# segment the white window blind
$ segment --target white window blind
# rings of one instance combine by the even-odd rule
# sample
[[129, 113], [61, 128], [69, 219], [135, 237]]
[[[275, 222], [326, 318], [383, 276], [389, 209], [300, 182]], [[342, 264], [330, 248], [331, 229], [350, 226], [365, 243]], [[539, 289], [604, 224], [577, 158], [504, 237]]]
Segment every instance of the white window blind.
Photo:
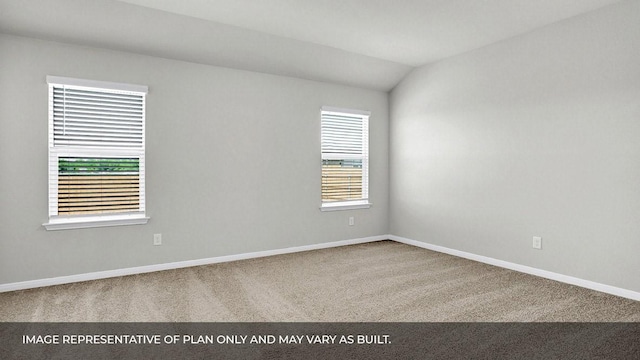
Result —
[[322, 164], [322, 209], [334, 208], [364, 205], [368, 205], [368, 195], [369, 191], [368, 180], [368, 162], [369, 158], [368, 149], [369, 136], [368, 132], [369, 112], [323, 107], [321, 111], [321, 142]]
[[53, 95], [52, 103], [53, 109], [53, 146], [110, 147], [143, 148], [144, 94], [139, 93], [106, 91], [99, 89], [91, 89], [55, 84], [50, 84]]
[[86, 223], [96, 226], [141, 223], [146, 222], [145, 211], [145, 104], [147, 87], [143, 86], [48, 76], [49, 92], [49, 223], [44, 225], [49, 229], [86, 227]]

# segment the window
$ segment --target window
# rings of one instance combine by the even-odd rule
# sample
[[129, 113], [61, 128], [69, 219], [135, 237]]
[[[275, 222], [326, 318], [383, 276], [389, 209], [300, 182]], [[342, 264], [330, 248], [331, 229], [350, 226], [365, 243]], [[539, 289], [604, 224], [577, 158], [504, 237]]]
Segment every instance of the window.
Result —
[[143, 86], [48, 76], [47, 81], [49, 88], [49, 222], [43, 225], [49, 230], [120, 225], [145, 224], [148, 220], [145, 213], [145, 102], [147, 87]]
[[321, 107], [321, 137], [322, 171], [321, 191], [322, 197], [322, 210], [344, 210], [370, 207], [368, 196], [369, 191], [368, 180], [368, 124], [370, 113], [364, 111], [340, 109], [328, 107]]

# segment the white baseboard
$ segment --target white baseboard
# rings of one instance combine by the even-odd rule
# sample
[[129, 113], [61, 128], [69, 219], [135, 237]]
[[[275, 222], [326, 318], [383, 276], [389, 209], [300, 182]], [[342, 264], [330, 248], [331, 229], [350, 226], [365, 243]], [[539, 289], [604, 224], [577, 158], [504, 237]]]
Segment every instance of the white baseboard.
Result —
[[393, 235], [389, 235], [388, 239], [398, 242], [459, 257], [468, 259], [500, 267], [545, 278], [573, 285], [638, 301], [640, 301], [640, 292], [633, 291], [578, 278], [514, 263], [474, 254], [414, 240]]
[[4, 284], [0, 284], [0, 292], [5, 292], [86, 281], [175, 269], [263, 257], [336, 247], [386, 240], [391, 240], [406, 244], [500, 267], [545, 278], [610, 294], [634, 300], [640, 301], [640, 293], [633, 291], [548, 271], [492, 258], [427, 243], [393, 235], [380, 235], [369, 237], [286, 248], [215, 257], [167, 263], [103, 271], [81, 274], [34, 280]]
[[4, 292], [28, 289], [41, 287], [101, 279], [159, 271], [197, 266], [220, 263], [285, 254], [343, 246], [379, 241], [389, 239], [388, 235], [368, 237], [324, 243], [285, 248], [232, 255], [192, 260], [151, 265], [127, 268], [72, 275], [4, 284], [0, 284], [0, 292]]

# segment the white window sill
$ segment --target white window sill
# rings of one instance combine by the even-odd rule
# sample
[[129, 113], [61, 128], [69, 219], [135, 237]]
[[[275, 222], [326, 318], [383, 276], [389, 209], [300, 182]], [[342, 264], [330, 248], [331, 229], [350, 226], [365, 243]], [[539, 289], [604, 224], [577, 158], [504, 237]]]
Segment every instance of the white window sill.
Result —
[[370, 208], [372, 204], [366, 200], [361, 201], [355, 201], [341, 202], [323, 203], [320, 208], [321, 211], [334, 211], [349, 210], [362, 209], [366, 209]]
[[134, 215], [123, 215], [101, 216], [70, 218], [60, 218], [52, 219], [47, 223], [43, 224], [47, 231], [56, 230], [61, 230], [76, 229], [89, 228], [113, 226], [138, 225], [146, 224], [150, 218], [140, 214]]

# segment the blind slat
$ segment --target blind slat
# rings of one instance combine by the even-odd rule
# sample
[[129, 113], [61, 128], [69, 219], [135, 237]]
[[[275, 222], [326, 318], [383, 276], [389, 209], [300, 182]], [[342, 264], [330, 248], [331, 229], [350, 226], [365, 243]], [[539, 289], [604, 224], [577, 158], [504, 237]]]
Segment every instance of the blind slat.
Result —
[[81, 96], [96, 98], [118, 100], [138, 100], [143, 99], [144, 95], [140, 93], [135, 93], [131, 92], [129, 93], [105, 89], [101, 89], [94, 91], [83, 89], [79, 89], [75, 87], [66, 85], [60, 85], [54, 84], [54, 95], [59, 95], [64, 96], [68, 95], [72, 96], [76, 95]]

